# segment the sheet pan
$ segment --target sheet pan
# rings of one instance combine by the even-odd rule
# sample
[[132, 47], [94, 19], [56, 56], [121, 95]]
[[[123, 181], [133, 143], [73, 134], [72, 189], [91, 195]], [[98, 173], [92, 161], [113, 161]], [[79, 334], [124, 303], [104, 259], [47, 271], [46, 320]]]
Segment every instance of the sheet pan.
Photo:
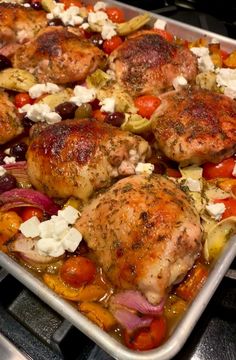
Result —
[[[0, 265], [4, 268], [33, 292], [37, 296], [70, 322], [117, 360], [168, 360], [177, 354], [184, 344], [218, 286], [228, 269], [236, 254], [236, 236], [233, 236], [228, 242], [220, 257], [214, 265], [210, 274], [203, 288], [188, 309], [186, 313], [169, 338], [163, 345], [156, 349], [145, 352], [136, 352], [128, 349], [88, 320], [88, 319], [78, 312], [76, 308], [66, 301], [62, 299], [53, 292], [43, 283], [15, 261], [5, 254], [0, 252]], [[236, 41], [232, 39], [173, 20], [164, 17], [160, 15], [152, 14], [153, 23], [157, 18], [161, 18], [167, 22], [167, 30], [178, 36], [191, 40], [204, 36], [210, 39], [215, 38], [219, 40], [223, 49], [227, 51], [231, 51], [236, 48]], [[108, 4], [118, 5], [123, 8], [128, 18], [130, 18], [145, 11], [128, 5], [114, 1], [107, 0]], [[95, 1], [87, 1], [87, 3], [95, 3]]]

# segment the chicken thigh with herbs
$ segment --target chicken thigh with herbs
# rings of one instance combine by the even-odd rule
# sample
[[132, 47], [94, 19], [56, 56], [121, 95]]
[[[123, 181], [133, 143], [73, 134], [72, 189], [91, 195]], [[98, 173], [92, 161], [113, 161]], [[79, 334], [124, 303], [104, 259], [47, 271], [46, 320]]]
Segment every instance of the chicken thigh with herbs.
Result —
[[58, 84], [62, 84], [79, 82], [83, 82], [87, 76], [99, 67], [103, 68], [106, 61], [106, 55], [97, 47], [93, 45], [88, 41], [81, 38], [67, 29], [62, 27], [47, 27], [38, 34], [37, 37], [30, 42], [19, 47], [15, 53], [13, 59], [13, 65], [18, 68], [25, 69], [33, 73], [39, 82], [50, 82]]
[[0, 145], [4, 144], [13, 139], [18, 135], [22, 133], [23, 131], [23, 127], [18, 113], [17, 110], [14, 105], [9, 99], [8, 95], [5, 93], [0, 91]]
[[159, 148], [167, 157], [179, 163], [184, 166], [190, 164], [201, 164], [207, 161], [217, 163], [234, 154], [236, 150], [236, 102], [230, 98], [224, 95], [201, 89], [184, 89], [186, 90], [174, 91], [164, 94], [160, 97], [162, 102], [161, 106], [158, 108], [152, 118], [152, 129], [156, 139]]
[[66, 198], [70, 196], [86, 199], [96, 190], [109, 186], [114, 178], [121, 176], [126, 176], [135, 173], [135, 167], [138, 162], [144, 162], [146, 157], [150, 155], [150, 148], [147, 142], [139, 136], [118, 129], [112, 126], [92, 120], [82, 119], [84, 120], [67, 120], [47, 127], [34, 137], [29, 146], [27, 157], [28, 174], [33, 185], [39, 190], [53, 197]]
[[163, 299], [171, 285], [181, 280], [186, 273], [193, 265], [201, 250], [201, 230], [200, 219], [187, 197], [174, 182], [160, 175], [145, 176], [141, 175], [134, 175], [119, 181], [106, 192], [95, 199], [83, 210], [80, 218], [76, 223], [76, 227], [82, 234], [89, 247], [94, 251], [99, 262], [114, 285], [121, 289], [138, 289], [144, 294], [150, 303], [157, 304]]
[[172, 87], [172, 83], [175, 78], [180, 75], [184, 76], [189, 81], [194, 80], [197, 74], [197, 60], [194, 54], [187, 48], [173, 44], [167, 41], [153, 30], [144, 30], [138, 32], [130, 37], [112, 53], [109, 60], [111, 69], [115, 71], [117, 80], [131, 95], [136, 96], [143, 94], [148, 94], [157, 95]]
[[42, 11], [35, 10], [30, 7], [26, 7], [15, 4], [5, 3], [0, 3], [0, 54], [7, 56], [12, 55], [20, 43], [22, 44], [34, 38], [39, 31], [47, 25], [46, 13]]

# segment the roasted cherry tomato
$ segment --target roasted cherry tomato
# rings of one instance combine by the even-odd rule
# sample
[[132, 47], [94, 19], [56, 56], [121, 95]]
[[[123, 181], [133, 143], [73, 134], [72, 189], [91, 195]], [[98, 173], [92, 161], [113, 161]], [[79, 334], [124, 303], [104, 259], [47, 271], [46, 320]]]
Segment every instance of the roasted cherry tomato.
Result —
[[222, 215], [222, 219], [225, 219], [231, 216], [236, 216], [236, 199], [232, 198], [228, 198], [224, 199], [220, 199], [215, 201], [215, 203], [222, 203], [224, 204], [226, 209]]
[[127, 347], [133, 350], [142, 350], [140, 351], [150, 350], [159, 346], [164, 340], [166, 336], [167, 332], [167, 327], [165, 318], [163, 316], [158, 318], [153, 319], [153, 320], [149, 327], [142, 328], [137, 330], [133, 333], [129, 333], [125, 330], [124, 336], [124, 340]]
[[75, 256], [77, 257], [71, 257], [66, 260], [63, 264], [60, 270], [60, 275], [63, 281], [73, 287], [80, 287], [84, 284], [91, 282], [94, 278], [96, 273], [96, 267], [94, 263], [89, 259], [85, 257], [79, 256]]
[[94, 110], [92, 113], [92, 117], [101, 122], [105, 122], [106, 118], [106, 116], [107, 114], [98, 109]]
[[94, 6], [90, 4], [86, 6], [87, 11], [90, 12], [94, 12]]
[[220, 50], [220, 52], [222, 60], [225, 60], [227, 57], [228, 59], [229, 53], [223, 50]]
[[167, 167], [165, 172], [167, 176], [175, 178], [181, 178], [181, 174], [179, 170], [172, 168]]
[[208, 180], [218, 178], [234, 178], [233, 174], [232, 174], [234, 167], [236, 163], [234, 158], [228, 158], [217, 164], [209, 163], [204, 164], [203, 167], [203, 177]]
[[138, 110], [138, 114], [141, 115], [141, 116], [149, 119], [154, 112], [157, 108], [160, 105], [161, 101], [158, 97], [150, 95], [144, 95], [135, 99], [134, 102], [135, 105]]
[[65, 9], [67, 9], [71, 6], [73, 6], [82, 7], [82, 3], [78, 0], [60, 0], [60, 3], [63, 3], [65, 7]]
[[33, 100], [29, 95], [28, 93], [20, 93], [15, 96], [14, 103], [17, 108], [20, 108], [27, 104], [33, 104]]
[[20, 215], [23, 221], [27, 221], [28, 220], [32, 217], [35, 216], [41, 221], [43, 220], [43, 210], [40, 209], [35, 207], [25, 207], [20, 211]]
[[115, 7], [107, 7], [105, 10], [106, 14], [107, 12], [108, 17], [112, 22], [116, 23], [120, 23], [125, 22], [125, 15], [122, 9]]
[[172, 34], [165, 30], [159, 29], [155, 29], [155, 32], [169, 42], [172, 42], [174, 38]]
[[117, 35], [116, 35], [111, 38], [112, 39], [106, 40], [104, 41], [103, 45], [103, 49], [105, 53], [109, 54], [113, 52], [117, 47], [121, 45], [123, 41], [121, 37]]

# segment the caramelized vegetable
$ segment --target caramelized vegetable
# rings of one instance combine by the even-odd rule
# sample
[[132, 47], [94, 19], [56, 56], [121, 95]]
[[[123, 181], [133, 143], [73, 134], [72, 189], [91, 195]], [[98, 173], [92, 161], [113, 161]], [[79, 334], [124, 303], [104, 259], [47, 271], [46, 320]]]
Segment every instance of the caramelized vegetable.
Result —
[[19, 228], [22, 221], [21, 219], [16, 212], [12, 211], [7, 211], [9, 212], [0, 212], [0, 246], [4, 244], [10, 239], [17, 233]]
[[115, 319], [111, 313], [100, 304], [93, 302], [84, 302], [79, 305], [79, 310], [87, 316], [90, 320], [96, 324], [101, 328], [106, 331], [108, 331], [115, 327], [117, 323], [116, 319]]
[[236, 69], [236, 50], [232, 52], [223, 62], [225, 66], [233, 69]]
[[94, 280], [96, 273], [96, 267], [94, 263], [89, 259], [85, 257], [79, 256], [75, 256], [77, 257], [71, 257], [66, 260], [63, 264], [60, 270], [60, 275], [63, 281], [71, 286], [76, 288], [81, 286]]
[[166, 302], [165, 307], [164, 314], [166, 318], [168, 323], [168, 327], [171, 328], [175, 325], [186, 310], [187, 308], [187, 304], [184, 300], [173, 294], [169, 296]]

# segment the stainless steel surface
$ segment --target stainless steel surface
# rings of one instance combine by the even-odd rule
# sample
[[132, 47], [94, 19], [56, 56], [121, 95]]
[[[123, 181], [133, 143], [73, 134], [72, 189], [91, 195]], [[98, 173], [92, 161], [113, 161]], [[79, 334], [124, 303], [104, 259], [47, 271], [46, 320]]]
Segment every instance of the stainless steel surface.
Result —
[[0, 333], [0, 359], [3, 360], [29, 360], [29, 358], [24, 356], [7, 338]]
[[[125, 360], [164, 360], [171, 359], [183, 346], [219, 284], [227, 271], [236, 254], [236, 235], [226, 245], [224, 250], [221, 256], [215, 264], [208, 278], [206, 283], [168, 340], [160, 347], [151, 351], [141, 353], [132, 351], [128, 349], [100, 329], [77, 311], [74, 307], [64, 300], [60, 298], [43, 284], [40, 280], [36, 278], [24, 268], [10, 258], [5, 253], [0, 253], [0, 264], [10, 273], [55, 310], [62, 316], [69, 321], [116, 359]], [[200, 29], [163, 17], [163, 16], [149, 13], [152, 15], [152, 23], [157, 18], [163, 18], [167, 23], [167, 30], [175, 34], [176, 36], [191, 40], [204, 36], [208, 38], [217, 38], [221, 42], [222, 48], [227, 51], [231, 51], [236, 48], [236, 41], [214, 33]], [[110, 4], [117, 4], [124, 9], [128, 19], [144, 11], [131, 6], [113, 1], [106, 1]], [[93, 3], [96, 1], [90, 1], [87, 3]]]

